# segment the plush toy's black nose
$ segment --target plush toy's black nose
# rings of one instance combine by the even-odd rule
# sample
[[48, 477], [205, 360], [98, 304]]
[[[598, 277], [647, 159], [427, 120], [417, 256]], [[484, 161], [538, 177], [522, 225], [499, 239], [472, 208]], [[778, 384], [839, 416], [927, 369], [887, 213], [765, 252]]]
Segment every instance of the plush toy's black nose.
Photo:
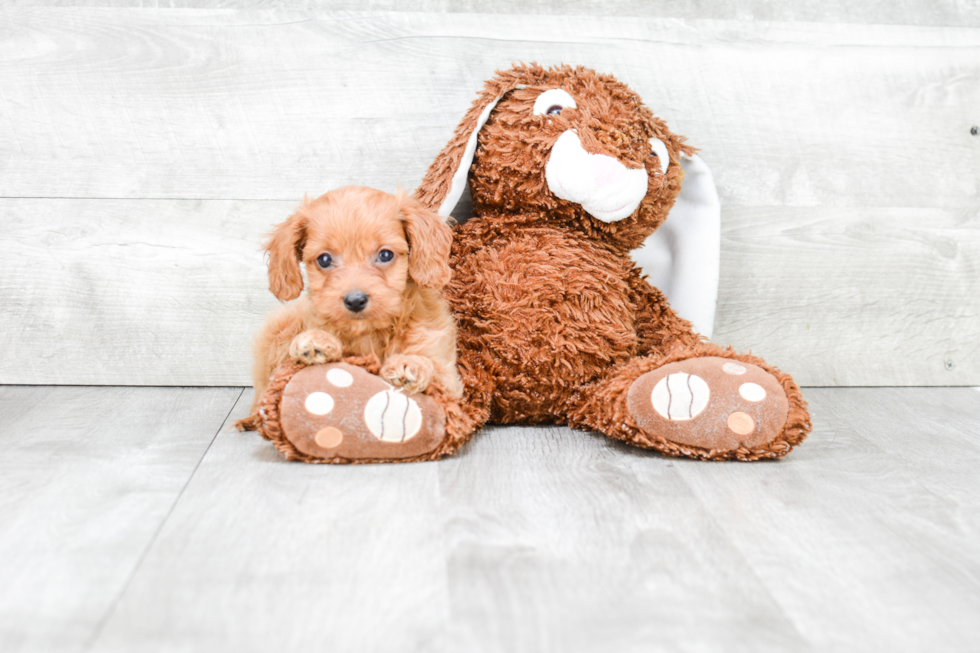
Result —
[[362, 311], [368, 303], [369, 298], [367, 294], [360, 290], [356, 290], [346, 294], [343, 301], [347, 309], [356, 313]]

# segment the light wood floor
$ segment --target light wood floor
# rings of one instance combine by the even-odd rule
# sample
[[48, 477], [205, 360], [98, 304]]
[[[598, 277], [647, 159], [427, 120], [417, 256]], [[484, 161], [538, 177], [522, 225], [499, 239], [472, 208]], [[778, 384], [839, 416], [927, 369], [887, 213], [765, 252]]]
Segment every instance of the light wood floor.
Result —
[[980, 392], [970, 388], [807, 389], [816, 427], [810, 439], [787, 458], [771, 464], [706, 463], [667, 459], [586, 433], [560, 428], [489, 428], [454, 458], [435, 463], [338, 467], [286, 463], [259, 436], [228, 431], [230, 421], [245, 414], [250, 388], [116, 388], [9, 386], [0, 393], [0, 651], [89, 651], [976, 651], [980, 640]]

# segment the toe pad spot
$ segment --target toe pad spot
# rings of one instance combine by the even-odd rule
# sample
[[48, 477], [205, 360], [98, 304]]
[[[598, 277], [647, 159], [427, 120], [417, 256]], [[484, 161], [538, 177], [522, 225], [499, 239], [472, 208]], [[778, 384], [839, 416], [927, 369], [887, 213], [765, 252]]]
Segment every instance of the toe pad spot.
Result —
[[353, 382], [353, 377], [347, 370], [335, 367], [327, 371], [326, 378], [331, 384], [337, 387], [349, 387]]
[[304, 404], [306, 411], [314, 415], [325, 415], [333, 409], [334, 405], [333, 399], [329, 394], [322, 392], [313, 392], [307, 396]]
[[751, 416], [743, 412], [738, 411], [731, 414], [728, 418], [727, 423], [729, 428], [735, 433], [739, 435], [749, 435], [755, 428], [755, 423]]
[[752, 382], [742, 384], [739, 388], [739, 394], [746, 400], [752, 402], [759, 402], [766, 398], [766, 390], [760, 385]]
[[334, 427], [326, 427], [319, 430], [315, 436], [315, 442], [320, 446], [327, 449], [337, 447], [343, 440], [343, 433], [338, 429]]
[[732, 375], [743, 375], [747, 372], [747, 368], [743, 366], [733, 362], [726, 362], [722, 368], [725, 373]]

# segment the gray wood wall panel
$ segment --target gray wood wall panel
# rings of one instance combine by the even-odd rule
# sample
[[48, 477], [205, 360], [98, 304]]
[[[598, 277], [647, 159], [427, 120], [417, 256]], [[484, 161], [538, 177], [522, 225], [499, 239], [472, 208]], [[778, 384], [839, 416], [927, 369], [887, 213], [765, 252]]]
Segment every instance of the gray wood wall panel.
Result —
[[[260, 242], [273, 224], [287, 217], [298, 201], [60, 200], [0, 200], [0, 216], [7, 228], [0, 238], [5, 272], [0, 278], [1, 324], [11, 346], [0, 348], [0, 383], [57, 383], [184, 385], [250, 385], [250, 343], [265, 314], [278, 304], [269, 291]], [[980, 384], [980, 214], [971, 211], [932, 209], [727, 208], [723, 211], [722, 280], [714, 340], [758, 353], [793, 374], [805, 385], [959, 385]]]
[[966, 385], [980, 383], [980, 210], [905, 209], [751, 208], [734, 207], [723, 210], [721, 283], [713, 340], [751, 350], [796, 376], [805, 385], [838, 386], [896, 385]]
[[709, 3], [696, 0], [676, 0], [661, 3], [642, 0], [565, 0], [545, 2], [526, 2], [522, 0], [6, 0], [5, 5], [16, 7], [56, 7], [181, 8], [222, 8], [243, 9], [300, 8], [355, 12], [388, 11], [435, 13], [471, 13], [543, 15], [574, 15], [775, 21], [792, 21], [951, 26], [980, 26], [980, 2], [976, 0], [870, 0], [858, 3], [845, 0], [800, 0], [790, 3], [777, 3], [770, 0], [719, 0]]
[[273, 224], [286, 218], [299, 202], [106, 200], [0, 200], [0, 213], [5, 227], [0, 246], [5, 253], [0, 281], [0, 299], [5, 307], [0, 319], [11, 346], [0, 348], [0, 383], [116, 384], [123, 385], [250, 385], [250, 343], [265, 314], [278, 305], [269, 288], [260, 243]]
[[121, 593], [242, 390], [238, 388], [183, 389], [163, 388], [95, 388], [1, 387], [0, 400], [0, 508], [0, 649], [7, 653], [85, 650]]
[[[554, 5], [537, 15], [433, 13], [439, 3], [411, 3], [407, 12], [291, 10], [0, 8], [0, 242], [0, 329], [11, 342], [0, 354], [0, 383], [246, 384], [251, 335], [274, 301], [267, 291], [257, 244], [270, 225], [284, 218], [302, 195], [353, 182], [388, 189], [414, 187], [489, 73], [516, 60], [585, 63], [629, 82], [679, 132], [688, 135], [715, 172], [723, 207], [722, 285], [714, 340], [761, 353], [808, 385], [978, 384], [980, 138], [969, 133], [980, 120], [980, 30], [970, 26], [976, 3], [906, 3], [878, 11], [890, 25], [863, 24], [863, 10], [829, 6], [825, 22], [756, 22], [766, 3], [722, 3], [705, 15], [726, 20], [693, 20], [681, 4], [676, 20], [652, 10], [648, 17], [554, 15]], [[817, 20], [816, 4], [770, 11], [773, 18]], [[567, 13], [596, 13], [598, 5], [579, 3]]]
[[980, 72], [977, 29], [630, 19], [601, 17], [391, 13], [369, 16], [292, 11], [4, 10], [0, 79], [5, 90], [0, 106], [8, 135], [0, 161], [0, 197], [52, 197], [286, 199], [350, 182], [387, 188], [416, 185], [490, 73], [515, 61], [586, 63], [632, 84], [651, 107], [702, 151], [716, 173], [723, 206], [976, 207], [978, 140], [969, 133], [980, 98], [980, 86], [971, 82]]

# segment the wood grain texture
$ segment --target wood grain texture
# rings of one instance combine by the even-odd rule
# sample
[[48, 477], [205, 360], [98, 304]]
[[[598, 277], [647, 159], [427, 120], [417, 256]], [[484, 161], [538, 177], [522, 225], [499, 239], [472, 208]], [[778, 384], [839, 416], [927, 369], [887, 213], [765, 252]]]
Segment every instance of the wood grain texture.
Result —
[[976, 28], [844, 25], [579, 16], [199, 10], [3, 9], [0, 44], [1, 126], [11, 136], [0, 145], [0, 197], [285, 199], [353, 182], [384, 188], [414, 187], [486, 79], [496, 69], [517, 61], [584, 63], [627, 81], [676, 132], [687, 135], [715, 172], [723, 206], [976, 207], [980, 140], [970, 135], [980, 101], [980, 34]]
[[242, 390], [233, 388], [200, 389], [0, 387], [0, 548], [0, 651], [9, 652], [83, 651], [123, 589]]
[[980, 515], [977, 434], [980, 398], [969, 389], [810, 389], [815, 429], [809, 440], [784, 460], [754, 465], [671, 461], [568, 429], [496, 429], [482, 433], [460, 457], [442, 463], [451, 587], [460, 650], [863, 651], [969, 650], [980, 634]]
[[[766, 3], [721, 3], [707, 21], [687, 16], [694, 4], [676, 4], [680, 16], [556, 15], [546, 2], [539, 14], [482, 13], [429, 14], [442, 4], [418, 2], [401, 14], [369, 8], [360, 11], [5, 7], [0, 13], [0, 186], [0, 302], [0, 328], [12, 342], [0, 355], [0, 383], [247, 384], [251, 336], [271, 306], [257, 245], [270, 225], [284, 218], [302, 195], [349, 183], [410, 188], [416, 184], [489, 74], [515, 60], [583, 62], [629, 82], [675, 130], [688, 135], [715, 173], [723, 206], [722, 281], [714, 340], [760, 353], [807, 385], [979, 384], [977, 280], [980, 232], [980, 137], [970, 135], [980, 95], [980, 29], [968, 26], [976, 3], [872, 3], [885, 25], [861, 25], [864, 8], [830, 4], [826, 14], [852, 23], [791, 22], [816, 19], [816, 3], [770, 10], [786, 22], [753, 22]], [[570, 5], [569, 13], [596, 13], [598, 4]]]
[[299, 8], [357, 12], [392, 11], [434, 13], [473, 13], [539, 15], [573, 15], [776, 21], [795, 21], [946, 26], [980, 26], [980, 2], [973, 0], [874, 0], [858, 3], [841, 0], [798, 0], [792, 3], [776, 3], [769, 0], [719, 0], [709, 3], [692, 0], [677, 0], [667, 3], [646, 2], [642, 0], [563, 0], [559, 2], [524, 2], [520, 0], [6, 0], [5, 5], [16, 7], [107, 7], [130, 8], [222, 8], [245, 9]]
[[5, 226], [0, 245], [6, 256], [0, 262], [0, 300], [5, 306], [0, 323], [11, 345], [0, 349], [0, 383], [30, 383], [160, 385], [250, 385], [251, 341], [263, 318], [278, 303], [270, 292], [260, 244], [272, 225], [285, 219], [300, 201], [288, 202], [81, 200], [0, 200], [0, 216]]
[[723, 208], [720, 289], [713, 340], [757, 353], [794, 375], [802, 385], [835, 386], [895, 385], [971, 385], [980, 380], [980, 210], [789, 208], [771, 209]]
[[808, 646], [783, 611], [684, 480], [679, 469], [683, 464], [597, 436], [560, 427], [485, 429], [461, 455], [440, 464], [453, 620], [449, 651], [804, 651]]
[[[206, 651], [434, 651], [450, 616], [437, 465], [431, 462], [406, 465], [326, 466], [287, 463], [258, 435], [222, 430], [165, 526], [91, 650], [129, 652], [169, 650]], [[228, 422], [246, 415], [252, 395], [245, 393]]]
[[[197, 650], [546, 651], [968, 651], [980, 634], [980, 480], [974, 472], [980, 461], [980, 394], [969, 388], [810, 389], [815, 428], [809, 440], [784, 460], [752, 464], [672, 460], [597, 436], [564, 428], [487, 428], [456, 457], [436, 463], [350, 467], [312, 466], [285, 462], [257, 435], [220, 432], [92, 647], [92, 651]], [[250, 398], [246, 391], [229, 420], [245, 414]]]
[[980, 503], [978, 422], [980, 397], [969, 389], [908, 388], [904, 389], [809, 390], [816, 430], [810, 440], [781, 463], [761, 471], [744, 466], [681, 467], [683, 479], [709, 511], [718, 527], [729, 535], [734, 546], [813, 650], [970, 651], [980, 636]]
[[[0, 383], [60, 383], [185, 385], [243, 385], [251, 383], [249, 345], [265, 314], [278, 303], [270, 293], [259, 243], [274, 223], [286, 218], [298, 202], [292, 201], [62, 200], [0, 200], [0, 218], [6, 226], [0, 237], [0, 304], [0, 327], [11, 345], [0, 350]], [[714, 341], [756, 352], [795, 376], [802, 385], [964, 385], [980, 383], [980, 211], [934, 209], [725, 208], [723, 214], [721, 286]]]

